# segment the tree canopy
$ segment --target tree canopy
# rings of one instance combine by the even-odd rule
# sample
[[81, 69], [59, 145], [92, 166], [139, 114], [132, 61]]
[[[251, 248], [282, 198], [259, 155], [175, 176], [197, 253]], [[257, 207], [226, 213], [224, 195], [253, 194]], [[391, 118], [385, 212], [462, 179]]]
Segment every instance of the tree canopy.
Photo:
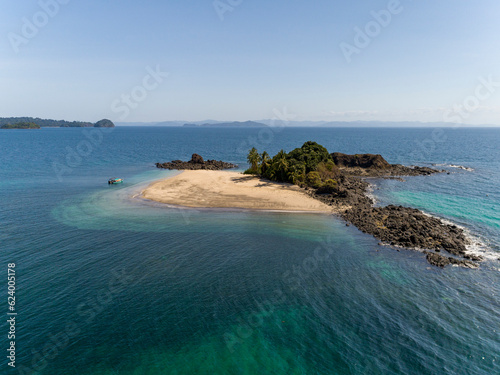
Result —
[[30, 117], [8, 117], [4, 118], [0, 118], [0, 126], [11, 124], [20, 123], [34, 123], [41, 127], [113, 127], [115, 126], [113, 122], [107, 119], [101, 120], [94, 124], [90, 122], [74, 121], [57, 120], [36, 118]]
[[245, 173], [258, 174], [272, 181], [287, 182], [303, 186], [309, 186], [325, 192], [334, 192], [338, 187], [336, 179], [339, 174], [339, 170], [335, 165], [330, 154], [326, 148], [313, 141], [307, 141], [301, 147], [295, 149], [288, 153], [283, 150], [279, 151], [276, 155], [271, 158], [265, 150], [260, 156], [254, 147], [250, 151], [247, 160], [251, 166]]
[[9, 124], [5, 124], [1, 126], [1, 129], [40, 129], [40, 127], [38, 124], [31, 122], [15, 122], [17, 123]]

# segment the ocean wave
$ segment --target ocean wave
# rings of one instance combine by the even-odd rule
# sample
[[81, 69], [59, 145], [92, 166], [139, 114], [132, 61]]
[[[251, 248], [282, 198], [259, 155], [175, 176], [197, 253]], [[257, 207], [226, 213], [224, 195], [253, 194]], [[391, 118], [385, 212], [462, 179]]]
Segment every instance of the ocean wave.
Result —
[[378, 205], [376, 204], [380, 202], [379, 201], [376, 196], [375, 193], [375, 189], [379, 189], [378, 188], [375, 184], [369, 182], [365, 195], [373, 201], [373, 205]]
[[448, 164], [444, 164], [434, 163], [433, 166], [438, 166], [450, 168], [455, 168], [460, 169], [471, 172], [474, 171], [474, 168], [469, 167], [460, 165]]

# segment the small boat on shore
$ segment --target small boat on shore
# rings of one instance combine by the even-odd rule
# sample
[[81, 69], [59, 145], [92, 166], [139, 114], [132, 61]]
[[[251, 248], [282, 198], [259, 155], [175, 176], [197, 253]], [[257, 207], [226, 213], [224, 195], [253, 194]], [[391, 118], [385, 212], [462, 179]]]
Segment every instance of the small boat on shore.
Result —
[[123, 182], [123, 179], [119, 178], [111, 178], [108, 180], [108, 184], [118, 184]]

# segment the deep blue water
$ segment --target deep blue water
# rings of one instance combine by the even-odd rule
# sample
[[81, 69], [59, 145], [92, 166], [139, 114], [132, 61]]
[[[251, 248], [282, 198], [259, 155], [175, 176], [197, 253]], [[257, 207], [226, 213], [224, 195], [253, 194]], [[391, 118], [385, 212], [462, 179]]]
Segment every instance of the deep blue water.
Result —
[[[118, 128], [106, 133], [77, 129], [8, 130], [0, 132], [0, 266], [6, 276], [8, 263], [15, 262], [17, 282], [16, 369], [9, 369], [4, 355], [0, 373], [85, 374], [500, 374], [500, 261], [500, 129], [267, 129]], [[149, 182], [176, 173], [154, 169], [154, 162], [189, 158], [194, 151], [207, 158], [239, 163], [244, 169], [247, 150], [253, 146], [271, 153], [300, 147], [306, 140], [314, 140], [333, 151], [352, 153], [380, 153], [391, 163], [428, 165], [439, 164], [451, 173], [407, 179], [403, 182], [391, 180], [373, 181], [373, 192], [379, 204], [394, 203], [414, 206], [465, 227], [474, 239], [474, 250], [487, 257], [478, 270], [429, 267], [422, 253], [377, 246], [378, 241], [335, 217], [326, 215], [205, 210], [179, 210], [133, 198]], [[0, 287], [1, 313], [7, 313], [7, 281]], [[2, 321], [1, 349], [8, 349], [6, 318]], [[123, 186], [107, 186], [108, 177], [125, 177]]]

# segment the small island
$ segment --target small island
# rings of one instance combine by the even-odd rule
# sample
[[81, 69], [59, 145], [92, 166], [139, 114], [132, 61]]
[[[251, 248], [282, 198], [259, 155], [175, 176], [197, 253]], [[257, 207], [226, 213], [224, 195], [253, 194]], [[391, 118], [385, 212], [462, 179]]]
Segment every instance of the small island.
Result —
[[[194, 154], [190, 162], [175, 161], [155, 164], [159, 168], [189, 170], [179, 175], [153, 184], [142, 193], [145, 198], [165, 203], [191, 207], [224, 207], [275, 210], [328, 212], [338, 215], [346, 221], [346, 225], [352, 224], [362, 231], [380, 240], [379, 245], [388, 245], [398, 249], [417, 249], [423, 251], [429, 263], [436, 266], [456, 265], [475, 269], [482, 258], [468, 253], [466, 248], [470, 243], [463, 229], [426, 214], [415, 208], [390, 205], [377, 208], [367, 193], [369, 185], [365, 178], [388, 178], [402, 180], [401, 176], [428, 176], [442, 171], [426, 167], [408, 166], [388, 163], [381, 155], [331, 153], [318, 143], [310, 141], [288, 153], [282, 150], [272, 157], [266, 152], [259, 153], [255, 148], [251, 149], [247, 158], [250, 168], [243, 173], [219, 171], [223, 169], [231, 168], [232, 164], [219, 161], [214, 166], [212, 161], [204, 162], [201, 156]], [[209, 169], [204, 171], [194, 171], [200, 169]]]
[[17, 123], [9, 124], [5, 124], [0, 127], [0, 129], [40, 129], [40, 127], [38, 124], [31, 122], [15, 122]]
[[[53, 127], [62, 128], [69, 128], [91, 127], [104, 128], [102, 127], [111, 128], [116, 126], [111, 120], [107, 119], [103, 119], [95, 123], [78, 121], [55, 120], [49, 119], [45, 119], [29, 117], [8, 117], [4, 118], [0, 118], [0, 129], [36, 129], [46, 127], [55, 128]], [[16, 127], [11, 127], [17, 124], [25, 124], [28, 123], [38, 126], [34, 128]]]
[[94, 124], [93, 126], [97, 128], [110, 128], [115, 127], [115, 125], [111, 120], [107, 119], [102, 119]]

